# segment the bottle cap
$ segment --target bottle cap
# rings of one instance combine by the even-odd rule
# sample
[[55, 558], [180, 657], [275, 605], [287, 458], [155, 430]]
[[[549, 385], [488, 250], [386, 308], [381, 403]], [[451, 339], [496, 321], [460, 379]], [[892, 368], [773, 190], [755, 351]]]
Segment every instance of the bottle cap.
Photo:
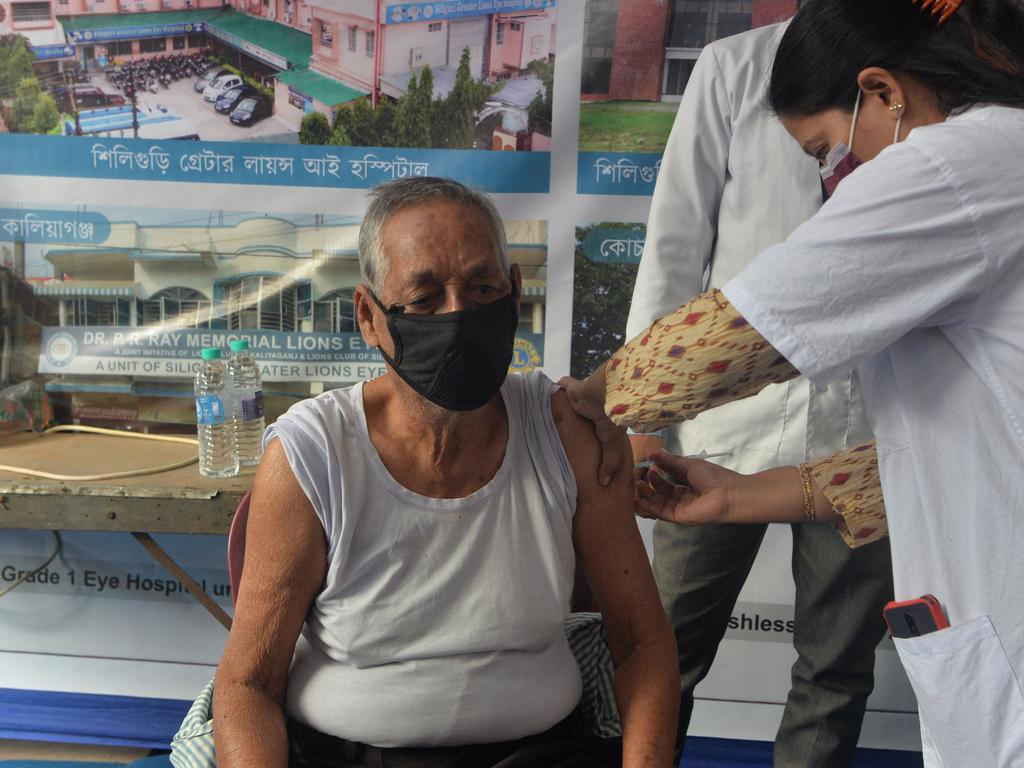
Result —
[[209, 348], [204, 348], [201, 353], [202, 359], [207, 361], [212, 360], [217, 360], [221, 359], [221, 349], [214, 347]]
[[238, 339], [230, 341], [230, 349], [235, 352], [245, 351], [249, 349], [249, 342], [244, 339]]

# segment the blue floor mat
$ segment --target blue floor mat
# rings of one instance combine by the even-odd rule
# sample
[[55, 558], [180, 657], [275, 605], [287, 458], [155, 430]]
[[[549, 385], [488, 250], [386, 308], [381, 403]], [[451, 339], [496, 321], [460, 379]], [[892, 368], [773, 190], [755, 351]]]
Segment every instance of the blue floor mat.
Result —
[[[745, 741], [700, 737], [690, 737], [679, 768], [770, 768], [772, 761], [772, 744], [768, 742]], [[886, 750], [858, 749], [852, 768], [922, 768], [922, 759], [920, 753]], [[171, 768], [167, 754], [142, 759], [129, 765], [87, 762], [0, 761], [0, 768]]]
[[[688, 737], [679, 768], [771, 768], [773, 744], [769, 742], [751, 741], [704, 737]], [[891, 750], [857, 749], [852, 768], [921, 768], [923, 764], [921, 753]]]
[[68, 761], [0, 760], [0, 768], [171, 768], [170, 760], [168, 755], [160, 755], [140, 759], [129, 764], [96, 762]]

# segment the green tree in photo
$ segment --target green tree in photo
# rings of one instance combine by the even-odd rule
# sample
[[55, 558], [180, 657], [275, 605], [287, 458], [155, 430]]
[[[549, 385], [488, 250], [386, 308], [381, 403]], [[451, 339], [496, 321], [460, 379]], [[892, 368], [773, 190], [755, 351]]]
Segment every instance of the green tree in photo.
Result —
[[301, 144], [316, 145], [323, 145], [328, 143], [331, 136], [331, 127], [327, 116], [320, 112], [314, 111], [303, 117], [300, 127], [299, 140]]
[[15, 89], [11, 112], [12, 116], [12, 130], [21, 133], [33, 133], [33, 117], [36, 107], [42, 95], [42, 90], [37, 80], [31, 77], [20, 80]]
[[326, 143], [330, 145], [351, 146], [352, 144], [347, 128], [347, 121], [348, 109], [338, 109], [336, 113], [334, 122], [329, 139]]
[[50, 94], [43, 93], [36, 102], [31, 119], [31, 132], [41, 134], [47, 134], [52, 132], [57, 126], [60, 121], [60, 114], [55, 102]]
[[528, 123], [530, 131], [537, 132], [547, 136], [551, 136], [551, 130], [553, 110], [553, 89], [554, 63], [548, 60], [536, 60], [529, 63], [527, 70], [537, 76], [543, 87], [543, 91], [538, 93], [531, 102], [528, 108]]
[[35, 58], [26, 39], [19, 35], [0, 35], [0, 99], [10, 102], [10, 130], [15, 132], [44, 134], [54, 132], [59, 124], [60, 115], [53, 97], [43, 90], [33, 72], [32, 63]]
[[376, 122], [377, 146], [391, 147], [396, 146], [395, 131], [396, 110], [393, 102], [388, 99], [382, 99], [379, 104], [376, 111]]
[[439, 134], [434, 146], [453, 149], [463, 149], [472, 148], [474, 140], [474, 114], [480, 103], [481, 88], [472, 76], [470, 66], [470, 51], [468, 47], [463, 49], [452, 90], [441, 103], [439, 119], [434, 122]]
[[32, 62], [34, 57], [25, 38], [20, 35], [11, 34], [0, 36], [0, 98], [11, 98], [17, 86], [22, 80], [34, 77]]
[[352, 146], [379, 146], [376, 117], [367, 98], [357, 99], [348, 112], [348, 118], [346, 127]]
[[576, 228], [576, 245], [574, 255], [574, 273], [570, 370], [572, 376], [582, 378], [588, 375], [625, 342], [625, 331], [638, 265], [630, 263], [603, 262], [589, 259], [584, 252], [584, 242], [587, 234], [594, 230], [613, 228], [635, 229], [641, 236], [645, 228], [634, 223], [604, 222]]
[[410, 80], [406, 93], [399, 99], [395, 121], [395, 138], [397, 146], [416, 148], [432, 148], [432, 131], [431, 126], [433, 94], [433, 76], [430, 66], [425, 66], [418, 80], [415, 75]]

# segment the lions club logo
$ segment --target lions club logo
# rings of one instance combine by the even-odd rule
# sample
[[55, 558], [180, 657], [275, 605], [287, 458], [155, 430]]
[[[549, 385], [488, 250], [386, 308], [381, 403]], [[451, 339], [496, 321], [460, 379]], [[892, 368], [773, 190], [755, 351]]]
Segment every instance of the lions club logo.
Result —
[[512, 359], [510, 366], [510, 371], [518, 373], [527, 373], [536, 369], [541, 363], [541, 356], [535, 345], [529, 341], [517, 337], [515, 340]]
[[53, 366], [59, 368], [68, 365], [74, 358], [77, 352], [77, 341], [71, 334], [64, 332], [55, 333], [48, 341], [45, 350], [46, 359]]

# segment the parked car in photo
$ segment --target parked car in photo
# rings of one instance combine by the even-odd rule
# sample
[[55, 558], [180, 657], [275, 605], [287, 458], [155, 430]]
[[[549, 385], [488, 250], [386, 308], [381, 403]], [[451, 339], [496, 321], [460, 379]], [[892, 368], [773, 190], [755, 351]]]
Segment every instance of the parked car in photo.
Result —
[[237, 125], [249, 125], [270, 116], [273, 112], [273, 103], [270, 99], [260, 96], [251, 96], [242, 99], [230, 115], [231, 122]]
[[200, 93], [204, 92], [207, 87], [219, 77], [230, 73], [226, 68], [215, 66], [207, 70], [196, 82], [194, 86], [195, 90]]
[[219, 77], [210, 83], [203, 92], [203, 98], [209, 102], [214, 102], [227, 91], [243, 85], [242, 77], [234, 74], [226, 74]]
[[244, 85], [230, 89], [220, 96], [215, 103], [215, 111], [222, 113], [230, 113], [240, 102], [244, 98], [257, 95], [256, 90], [250, 86]]

